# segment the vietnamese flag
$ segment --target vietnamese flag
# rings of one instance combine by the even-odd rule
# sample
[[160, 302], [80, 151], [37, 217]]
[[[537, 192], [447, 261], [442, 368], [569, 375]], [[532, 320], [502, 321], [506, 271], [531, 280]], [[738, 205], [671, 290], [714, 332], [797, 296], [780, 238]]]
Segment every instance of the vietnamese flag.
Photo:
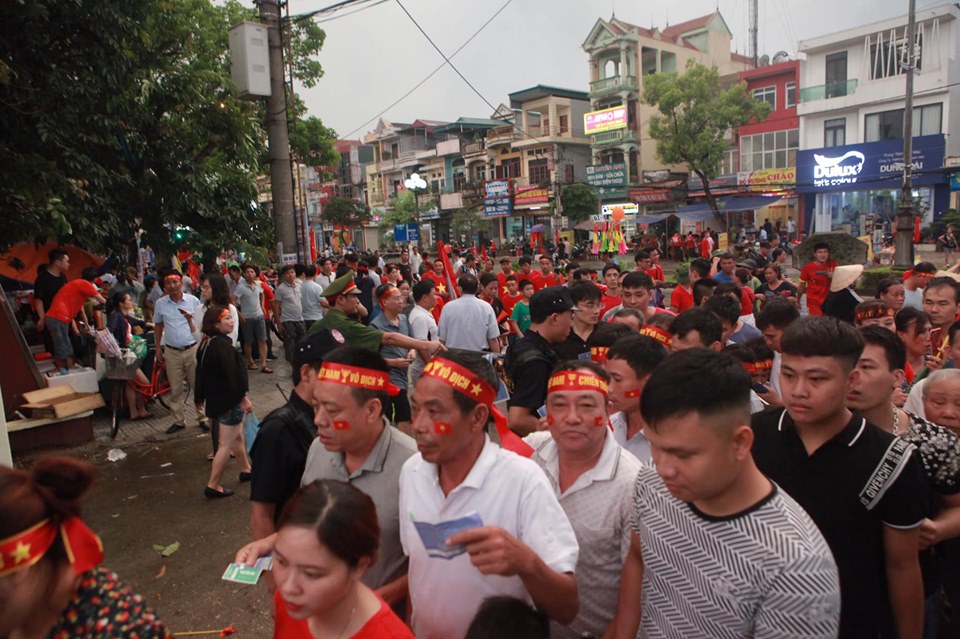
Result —
[[348, 421], [333, 421], [332, 424], [334, 430], [346, 430], [350, 429], [350, 425]]

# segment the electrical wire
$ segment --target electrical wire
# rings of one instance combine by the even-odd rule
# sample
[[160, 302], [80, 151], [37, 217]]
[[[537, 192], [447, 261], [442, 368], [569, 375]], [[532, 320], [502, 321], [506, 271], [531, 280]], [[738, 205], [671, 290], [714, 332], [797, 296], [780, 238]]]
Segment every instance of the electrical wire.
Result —
[[365, 4], [374, 0], [342, 0], [342, 1], [317, 10], [302, 14], [295, 15], [289, 19], [293, 22], [298, 22], [310, 19], [318, 15], [322, 15], [335, 12], [346, 8], [352, 5]]
[[[448, 64], [446, 57], [444, 62], [438, 66], [419, 82], [399, 98], [371, 118], [370, 118], [342, 137], [348, 139], [354, 134], [358, 132], [372, 122], [376, 120], [412, 94]], [[470, 43], [474, 39], [501, 13], [511, 4], [512, 0], [506, 0], [506, 2], [463, 43], [451, 54], [450, 58], [454, 57]]]
[[[463, 81], [491, 110], [495, 112], [497, 108], [479, 92], [476, 88], [451, 61], [436, 44], [416, 20], [409, 12], [400, 0], [395, 0], [398, 5], [435, 50], [441, 55], [445, 62]], [[523, 135], [540, 143], [545, 145], [545, 141], [529, 133], [514, 122], [508, 123]]]
[[366, 5], [347, 13], [340, 14], [324, 19], [315, 21], [316, 24], [322, 24], [346, 17], [354, 15], [368, 9], [372, 8], [390, 1], [391, 0], [377, 0], [370, 4]]

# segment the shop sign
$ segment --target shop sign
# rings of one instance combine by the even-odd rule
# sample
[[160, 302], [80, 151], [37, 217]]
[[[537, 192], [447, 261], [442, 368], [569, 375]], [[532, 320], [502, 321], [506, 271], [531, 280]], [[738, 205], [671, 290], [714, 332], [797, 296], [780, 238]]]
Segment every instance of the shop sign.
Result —
[[751, 191], [759, 191], [763, 192], [778, 191], [786, 189], [794, 188], [796, 184], [796, 167], [785, 167], [787, 168], [770, 169], [766, 169], [749, 172], [744, 172], [738, 173], [738, 184], [741, 186], [749, 186]]
[[619, 208], [623, 209], [624, 215], [624, 220], [631, 218], [635, 218], [639, 213], [639, 205], [633, 202], [619, 202], [621, 203], [602, 204], [600, 208], [600, 214], [592, 216], [595, 221], [611, 221], [614, 209]]
[[510, 181], [506, 179], [502, 179], [498, 180], [490, 180], [484, 182], [484, 198], [506, 197], [510, 195]]
[[626, 183], [626, 163], [610, 163], [612, 164], [592, 165], [586, 167], [586, 175], [588, 184], [595, 187], [623, 187]]
[[513, 211], [513, 201], [511, 197], [500, 197], [484, 198], [484, 216], [488, 218], [503, 217], [512, 215]]
[[960, 191], [960, 174], [955, 173], [950, 176], [950, 187], [951, 191]]
[[537, 186], [527, 186], [525, 187], [516, 187], [514, 198], [514, 206], [544, 204], [549, 202], [550, 192], [548, 188]]
[[419, 216], [420, 220], [436, 220], [440, 219], [440, 212], [438, 208], [434, 207], [434, 208], [427, 210], [421, 210]]
[[[877, 142], [797, 152], [797, 192], [805, 192], [893, 188], [900, 185], [904, 168], [902, 140], [886, 140]], [[942, 167], [944, 158], [945, 138], [943, 134], [914, 137], [911, 162], [914, 185], [940, 184], [946, 181], [945, 175], [935, 170]]]
[[[738, 186], [738, 175], [730, 175], [724, 175], [710, 180], [709, 184], [711, 189], [718, 189]], [[691, 174], [688, 179], [687, 184], [689, 192], [699, 191], [703, 191], [703, 181], [695, 174]]]
[[587, 135], [593, 135], [609, 131], [625, 128], [627, 127], [627, 110], [626, 106], [623, 105], [584, 114], [584, 133]]
[[634, 188], [629, 190], [629, 199], [633, 202], [641, 204], [664, 203], [674, 201], [674, 193], [671, 189], [663, 188]]

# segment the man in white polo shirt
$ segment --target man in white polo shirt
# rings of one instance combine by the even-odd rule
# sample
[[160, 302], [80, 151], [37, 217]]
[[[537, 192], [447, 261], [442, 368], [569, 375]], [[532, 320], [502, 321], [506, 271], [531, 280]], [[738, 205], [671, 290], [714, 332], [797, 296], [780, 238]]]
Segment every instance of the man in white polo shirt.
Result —
[[[580, 611], [574, 572], [579, 553], [575, 534], [544, 473], [535, 463], [492, 443], [486, 434], [498, 378], [492, 366], [478, 353], [454, 350], [433, 358], [422, 371], [413, 400], [413, 432], [420, 452], [408, 460], [400, 473], [400, 537], [409, 559], [409, 588], [414, 632], [419, 639], [462, 639], [481, 602], [488, 596], [507, 595], [528, 601], [559, 623], [571, 623]], [[505, 419], [497, 411], [495, 418], [502, 445], [533, 452], [507, 429]]]
[[633, 522], [633, 486], [641, 466], [635, 456], [619, 445], [609, 427], [607, 408], [609, 376], [600, 365], [590, 361], [569, 361], [559, 365], [548, 380], [546, 402], [548, 432], [531, 433], [524, 440], [536, 449], [531, 459], [543, 468], [575, 532], [581, 550], [575, 571], [581, 611], [576, 619], [565, 627], [553, 622], [550, 636], [554, 639], [578, 639], [584, 636], [603, 637], [616, 613], [620, 576], [630, 545]]

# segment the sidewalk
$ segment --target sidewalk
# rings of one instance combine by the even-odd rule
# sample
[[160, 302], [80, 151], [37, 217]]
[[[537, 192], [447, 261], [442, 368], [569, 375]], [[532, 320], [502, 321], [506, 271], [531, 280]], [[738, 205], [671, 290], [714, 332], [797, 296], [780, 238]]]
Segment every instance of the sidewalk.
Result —
[[[272, 603], [263, 585], [245, 586], [221, 580], [221, 576], [239, 548], [250, 541], [249, 483], [239, 484], [237, 463], [230, 461], [222, 484], [237, 490], [233, 497], [209, 501], [202, 496], [211, 467], [205, 456], [211, 451], [210, 436], [196, 426], [195, 411], [188, 401], [187, 429], [170, 436], [163, 433], [174, 419], [158, 404], [151, 409], [156, 417], [138, 422], [122, 421], [115, 441], [109, 438], [109, 416], [103, 408], [94, 417], [95, 441], [78, 447], [49, 452], [81, 458], [97, 467], [97, 479], [83, 502], [83, 518], [102, 539], [106, 557], [104, 565], [118, 573], [122, 580], [154, 607], [171, 632], [220, 629], [233, 625], [238, 638], [261, 639], [273, 635]], [[275, 373], [270, 375], [249, 371], [250, 395], [256, 414], [262, 417], [285, 401], [276, 384], [287, 394], [291, 391], [290, 365], [281, 359], [270, 363]], [[169, 557], [162, 557], [152, 546], [167, 546], [179, 541], [181, 547]], [[107, 462], [107, 450], [119, 447], [128, 457], [115, 463]], [[15, 457], [17, 466], [27, 466], [42, 453], [31, 453]], [[275, 343], [276, 353], [282, 354], [282, 347]]]

